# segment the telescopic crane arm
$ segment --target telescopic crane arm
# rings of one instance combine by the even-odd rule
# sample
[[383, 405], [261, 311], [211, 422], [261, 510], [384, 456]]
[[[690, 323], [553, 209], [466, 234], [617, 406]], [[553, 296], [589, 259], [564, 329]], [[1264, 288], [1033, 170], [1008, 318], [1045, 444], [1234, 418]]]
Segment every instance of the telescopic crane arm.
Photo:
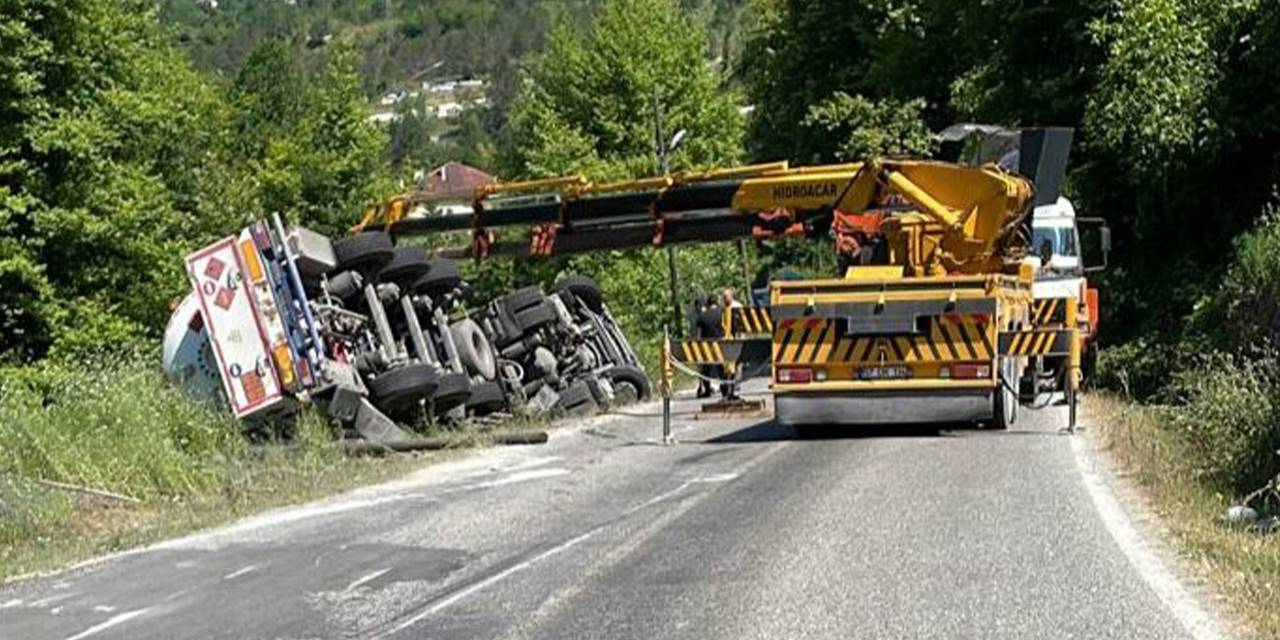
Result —
[[[400, 235], [470, 230], [473, 239], [468, 247], [444, 251], [448, 255], [481, 258], [498, 254], [539, 256], [681, 243], [722, 241], [745, 237], [766, 238], [834, 228], [838, 237], [855, 229], [865, 235], [883, 235], [889, 249], [888, 264], [900, 264], [910, 273], [922, 275], [999, 272], [1020, 256], [1015, 230], [1028, 210], [1033, 190], [1027, 181], [993, 166], [973, 167], [937, 162], [906, 160], [877, 160], [848, 164], [792, 168], [786, 162], [698, 172], [688, 172], [634, 181], [593, 183], [580, 176], [488, 185], [474, 191], [469, 214], [409, 216], [413, 207], [442, 203], [445, 199], [421, 193], [402, 194], [368, 211], [356, 230], [380, 226]], [[500, 229], [525, 226], [530, 233], [516, 240], [500, 238]]]

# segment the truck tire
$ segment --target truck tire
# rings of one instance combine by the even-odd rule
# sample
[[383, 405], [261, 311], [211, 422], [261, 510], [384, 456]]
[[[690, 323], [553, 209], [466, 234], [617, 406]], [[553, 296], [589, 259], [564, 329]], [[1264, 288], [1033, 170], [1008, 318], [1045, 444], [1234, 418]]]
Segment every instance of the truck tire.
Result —
[[606, 391], [606, 381], [595, 375], [587, 375], [579, 379], [587, 385], [598, 408], [605, 410], [611, 407], [616, 401], [616, 391]]
[[429, 261], [426, 272], [416, 280], [412, 286], [412, 292], [435, 299], [451, 293], [461, 285], [462, 281], [461, 273], [456, 261], [447, 259], [435, 259]]
[[423, 275], [427, 273], [430, 267], [430, 255], [424, 247], [417, 246], [395, 247], [392, 258], [379, 270], [379, 279], [384, 282], [393, 282], [402, 286], [411, 284]]
[[431, 407], [434, 413], [438, 415], [446, 412], [467, 402], [471, 394], [471, 383], [469, 378], [466, 374], [456, 373], [447, 373], [440, 377], [438, 385], [435, 390], [430, 396]]
[[485, 416], [502, 410], [506, 407], [507, 401], [501, 385], [494, 381], [488, 381], [472, 386], [470, 395], [466, 403], [467, 412], [476, 416]]
[[615, 390], [615, 396], [619, 397], [621, 404], [626, 402], [622, 393], [632, 393], [632, 401], [639, 401], [648, 399], [652, 391], [650, 382], [644, 371], [635, 365], [618, 365], [604, 371], [603, 375], [613, 383]]
[[542, 327], [557, 321], [558, 317], [553, 307], [546, 302], [515, 313], [515, 323], [524, 334], [528, 334]]
[[575, 275], [566, 278], [558, 282], [553, 286], [552, 291], [558, 293], [567, 292], [575, 296], [594, 312], [599, 313], [603, 312], [604, 297], [599, 285], [590, 277], [579, 275]]
[[403, 415], [409, 412], [422, 400], [428, 397], [436, 391], [440, 379], [434, 368], [424, 364], [411, 364], [389, 370], [369, 380], [367, 385], [375, 405], [389, 415]]
[[1018, 395], [1014, 390], [1011, 375], [1015, 370], [1010, 359], [1007, 364], [1003, 365], [993, 395], [993, 418], [990, 425], [997, 430], [1006, 430], [1015, 424], [1018, 418], [1019, 402]]
[[334, 252], [339, 270], [350, 269], [367, 273], [375, 271], [389, 262], [394, 256], [394, 245], [389, 235], [381, 231], [369, 231], [345, 237], [333, 243]]
[[574, 416], [587, 416], [595, 413], [598, 407], [590, 388], [583, 380], [577, 380], [560, 393], [554, 409], [567, 415]]
[[470, 318], [465, 318], [451, 325], [450, 330], [461, 362], [468, 370], [488, 381], [494, 380], [497, 374], [496, 356], [492, 345], [478, 324]]

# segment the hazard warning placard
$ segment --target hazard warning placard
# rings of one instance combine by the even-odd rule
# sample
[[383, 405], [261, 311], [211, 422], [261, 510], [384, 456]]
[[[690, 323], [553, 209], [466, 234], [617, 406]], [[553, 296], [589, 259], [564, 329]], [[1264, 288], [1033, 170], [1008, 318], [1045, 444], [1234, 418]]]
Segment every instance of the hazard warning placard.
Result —
[[227, 399], [238, 419], [274, 406], [284, 400], [282, 387], [272, 362], [265, 331], [243, 278], [243, 261], [238, 253], [234, 238], [229, 237], [186, 257], [187, 271], [198, 300], [222, 377]]

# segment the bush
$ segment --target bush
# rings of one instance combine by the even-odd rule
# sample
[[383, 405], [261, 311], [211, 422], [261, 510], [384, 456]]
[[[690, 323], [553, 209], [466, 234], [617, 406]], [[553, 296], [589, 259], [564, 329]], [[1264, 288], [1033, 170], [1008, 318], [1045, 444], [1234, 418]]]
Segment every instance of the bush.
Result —
[[155, 360], [142, 354], [111, 358], [105, 356], [80, 363], [46, 363], [0, 371], [0, 470], [24, 478], [58, 481], [110, 490], [142, 498], [192, 495], [216, 486], [227, 459], [243, 455], [244, 441], [230, 416], [195, 403], [165, 383]]
[[1186, 362], [1190, 359], [1181, 355], [1186, 352], [1178, 345], [1144, 338], [1140, 338], [1121, 345], [1104, 349], [1099, 354], [1095, 382], [1097, 386], [1122, 393], [1127, 397], [1143, 401], [1154, 398], [1163, 391], [1179, 363]]
[[1190, 326], [1193, 334], [1205, 336], [1217, 346], [1233, 353], [1247, 354], [1270, 345], [1280, 344], [1280, 237], [1280, 208], [1273, 204], [1266, 207], [1255, 228], [1242, 234], [1237, 238], [1232, 262], [1219, 289], [1199, 302], [1191, 319]]
[[1280, 340], [1280, 228], [1280, 207], [1267, 206], [1256, 227], [1236, 238], [1235, 252], [1217, 291], [1202, 298], [1179, 331], [1166, 331], [1167, 339], [1140, 338], [1100, 354], [1097, 383], [1142, 401], [1157, 401], [1169, 427], [1187, 444], [1191, 463], [1205, 483], [1219, 490], [1240, 494], [1255, 489], [1280, 473], [1280, 365], [1274, 350]]
[[1199, 366], [1175, 375], [1164, 394], [1171, 403], [1163, 409], [1169, 426], [1185, 440], [1201, 479], [1213, 487], [1238, 494], [1256, 489], [1280, 473], [1280, 406], [1280, 363], [1274, 354], [1254, 359], [1221, 354], [1216, 354], [1203, 359]]

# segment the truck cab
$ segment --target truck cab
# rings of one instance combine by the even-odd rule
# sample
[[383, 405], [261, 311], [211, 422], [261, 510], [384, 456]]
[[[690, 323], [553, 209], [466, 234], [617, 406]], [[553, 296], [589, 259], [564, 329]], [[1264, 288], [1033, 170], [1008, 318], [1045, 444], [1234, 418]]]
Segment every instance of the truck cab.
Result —
[[1030, 245], [1032, 252], [1040, 258], [1041, 264], [1032, 292], [1036, 299], [1079, 296], [1085, 281], [1085, 274], [1081, 258], [1079, 231], [1076, 225], [1076, 214], [1072, 202], [1060, 196], [1055, 202], [1034, 208], [1030, 228]]
[[[1033, 288], [1033, 316], [1048, 324], [1060, 323], [1065, 317], [1064, 305], [1070, 298], [1078, 301], [1077, 315], [1080, 332], [1083, 374], [1086, 379], [1091, 377], [1096, 362], [1099, 302], [1098, 289], [1090, 286], [1087, 273], [1105, 268], [1105, 258], [1110, 248], [1110, 232], [1101, 219], [1078, 217], [1071, 201], [1060, 195], [1055, 201], [1035, 207], [1030, 220], [1030, 249], [1038, 266]], [[1028, 369], [1028, 378], [1023, 380], [1022, 389], [1024, 395], [1032, 394], [1044, 386], [1029, 376], [1034, 372], [1043, 383], [1057, 380], [1062, 358], [1047, 357], [1034, 359]], [[1086, 266], [1081, 236], [1081, 224], [1099, 224], [1098, 234], [1103, 264]]]

